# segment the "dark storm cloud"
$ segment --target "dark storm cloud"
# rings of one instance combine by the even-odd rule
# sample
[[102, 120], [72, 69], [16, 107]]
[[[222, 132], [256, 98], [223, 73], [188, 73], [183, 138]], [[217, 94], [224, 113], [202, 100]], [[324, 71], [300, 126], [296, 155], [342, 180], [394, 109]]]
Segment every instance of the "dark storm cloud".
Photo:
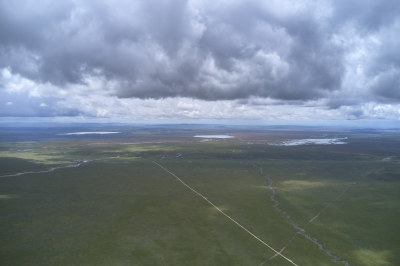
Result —
[[182, 1], [8, 1], [2, 0], [0, 4], [0, 67], [9, 67], [13, 72], [38, 82], [51, 84], [62, 87], [68, 84], [85, 84], [88, 78], [102, 78], [108, 81], [101, 89], [122, 98], [156, 98], [182, 96], [209, 100], [228, 99], [245, 99], [251, 96], [272, 98], [279, 100], [302, 101], [329, 97], [330, 93], [341, 90], [346, 69], [346, 54], [350, 50], [335, 40], [347, 24], [352, 23], [364, 36], [372, 33], [389, 38], [380, 40], [387, 49], [375, 51], [365, 68], [367, 77], [371, 82], [370, 93], [384, 99], [399, 99], [399, 41], [392, 29], [399, 29], [399, 1], [334, 1], [330, 2], [298, 1], [230, 1], [226, 2]]

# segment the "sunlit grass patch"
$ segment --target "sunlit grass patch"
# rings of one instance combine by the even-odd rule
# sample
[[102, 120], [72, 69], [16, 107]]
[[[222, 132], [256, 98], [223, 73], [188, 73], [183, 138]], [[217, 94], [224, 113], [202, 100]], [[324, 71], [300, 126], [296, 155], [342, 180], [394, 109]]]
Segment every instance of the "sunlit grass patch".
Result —
[[15, 196], [7, 194], [0, 194], [0, 200], [3, 199], [11, 199], [15, 198]]
[[361, 249], [357, 249], [359, 250], [354, 251], [354, 254], [357, 259], [361, 265], [372, 266], [378, 266], [391, 265], [390, 261], [391, 253], [390, 251], [382, 250]]
[[264, 190], [268, 190], [271, 188], [269, 186], [265, 185], [260, 185], [256, 186], [252, 186], [255, 188]]
[[28, 160], [43, 164], [59, 164], [64, 162], [68, 162], [68, 160], [64, 160], [64, 157], [60, 155], [53, 155], [55, 154], [50, 155], [33, 152], [10, 152], [4, 153], [0, 153], [0, 157], [11, 158], [15, 158]]
[[296, 180], [295, 180], [287, 180], [280, 183], [279, 189], [282, 190], [286, 191], [295, 190], [300, 190], [305, 189], [316, 188], [324, 186], [328, 185], [327, 184], [327, 182], [317, 181]]
[[140, 152], [143, 151], [161, 151], [159, 152], [166, 151], [172, 151], [176, 149], [175, 147], [171, 146], [171, 147], [159, 145], [146, 145], [140, 144], [142, 145], [127, 145], [119, 149], [122, 151]]

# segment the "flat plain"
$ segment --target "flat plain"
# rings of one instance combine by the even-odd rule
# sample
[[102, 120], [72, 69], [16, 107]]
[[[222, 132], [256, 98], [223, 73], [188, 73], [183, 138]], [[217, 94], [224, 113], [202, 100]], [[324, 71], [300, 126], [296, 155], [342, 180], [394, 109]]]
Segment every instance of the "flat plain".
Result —
[[[150, 126], [106, 125], [54, 125], [43, 127], [15, 127], [7, 126], [0, 128], [0, 265], [291, 265], [287, 258], [297, 265], [400, 265], [400, 130], [365, 130], [307, 127], [249, 127], [172, 125]], [[66, 134], [78, 132], [120, 132], [113, 134]], [[226, 135], [234, 138], [193, 137], [199, 135]], [[286, 143], [299, 143], [303, 145], [283, 145]], [[254, 236], [266, 243], [269, 247], [257, 240]]]

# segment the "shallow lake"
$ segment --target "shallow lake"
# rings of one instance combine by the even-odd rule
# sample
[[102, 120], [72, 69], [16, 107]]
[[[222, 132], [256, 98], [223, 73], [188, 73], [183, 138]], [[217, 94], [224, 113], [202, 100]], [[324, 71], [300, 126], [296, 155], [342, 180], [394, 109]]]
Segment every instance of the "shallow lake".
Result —
[[216, 139], [223, 139], [234, 138], [233, 136], [225, 135], [196, 135], [193, 137], [200, 138]]

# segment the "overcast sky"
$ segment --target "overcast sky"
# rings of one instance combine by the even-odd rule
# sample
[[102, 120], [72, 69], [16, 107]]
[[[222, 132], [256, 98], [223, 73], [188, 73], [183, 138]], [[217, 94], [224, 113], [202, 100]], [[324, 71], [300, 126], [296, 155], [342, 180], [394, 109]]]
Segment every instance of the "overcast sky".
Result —
[[0, 117], [60, 117], [140, 121], [219, 121], [259, 123], [278, 123], [329, 121], [400, 121], [400, 0], [300, 0], [192, 1], [132, 0], [106, 1], [0, 0]]

